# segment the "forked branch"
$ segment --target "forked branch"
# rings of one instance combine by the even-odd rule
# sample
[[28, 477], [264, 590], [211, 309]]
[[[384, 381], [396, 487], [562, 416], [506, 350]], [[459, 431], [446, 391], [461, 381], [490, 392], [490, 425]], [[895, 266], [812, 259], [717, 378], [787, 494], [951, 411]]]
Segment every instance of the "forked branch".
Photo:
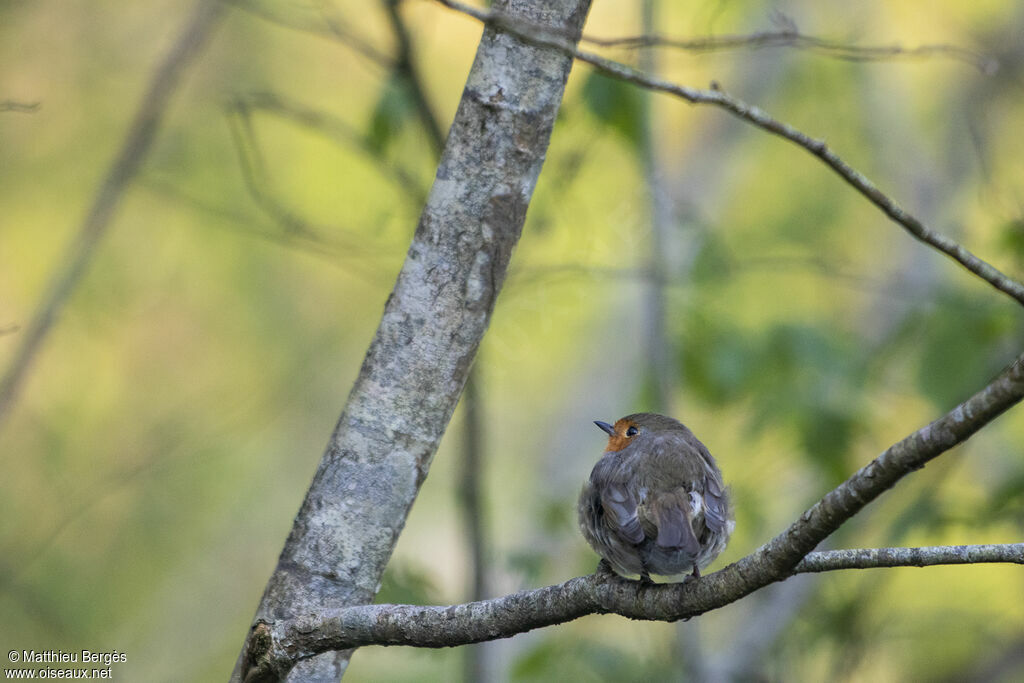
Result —
[[685, 619], [725, 606], [765, 586], [799, 573], [858, 568], [1001, 562], [1024, 564], [1024, 544], [847, 550], [810, 553], [813, 548], [874, 499], [932, 459], [963, 442], [1024, 397], [1024, 360], [1021, 356], [979, 392], [943, 416], [902, 439], [826, 495], [768, 544], [721, 570], [695, 581], [679, 584], [645, 585], [602, 571], [553, 586], [516, 593], [496, 599], [451, 606], [369, 605], [330, 610], [280, 622], [257, 621], [247, 658], [246, 681], [276, 680], [299, 660], [319, 653], [373, 644], [445, 647], [496, 639], [592, 614], [613, 613], [635, 619], [670, 621]]

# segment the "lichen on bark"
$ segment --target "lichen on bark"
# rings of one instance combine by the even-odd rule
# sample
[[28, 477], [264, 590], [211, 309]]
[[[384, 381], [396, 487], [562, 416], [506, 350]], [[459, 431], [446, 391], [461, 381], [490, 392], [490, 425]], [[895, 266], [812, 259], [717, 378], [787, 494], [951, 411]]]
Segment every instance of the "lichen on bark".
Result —
[[[573, 58], [558, 50], [528, 44], [492, 26], [484, 31], [428, 200], [375, 336], [257, 611], [257, 619], [271, 620], [370, 602], [467, 378], [476, 350], [488, 325], [541, 168]], [[579, 36], [590, 0], [519, 1], [500, 3], [501, 9]], [[302, 662], [289, 674], [289, 680], [337, 680], [350, 653], [326, 653]]]

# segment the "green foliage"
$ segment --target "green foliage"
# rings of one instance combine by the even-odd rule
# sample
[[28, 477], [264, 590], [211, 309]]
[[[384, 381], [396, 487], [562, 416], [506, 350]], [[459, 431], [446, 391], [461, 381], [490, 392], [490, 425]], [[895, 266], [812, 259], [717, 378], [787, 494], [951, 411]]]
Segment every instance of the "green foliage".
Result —
[[698, 255], [691, 269], [690, 277], [695, 284], [703, 286], [713, 286], [729, 279], [733, 274], [733, 257], [723, 239], [713, 232], [709, 232], [703, 236]]
[[1024, 267], [1024, 219], [1018, 218], [1006, 222], [1000, 229], [1001, 236], [1000, 245], [1014, 257], [1018, 268]]
[[583, 100], [588, 109], [600, 122], [619, 135], [633, 148], [638, 148], [643, 136], [645, 109], [645, 95], [638, 89], [622, 80], [611, 78], [595, 70], [588, 74], [582, 90]]
[[1013, 520], [1018, 526], [1024, 526], [1024, 465], [1020, 465], [1017, 470], [1003, 479], [989, 495], [987, 501], [987, 507], [979, 512], [979, 517], [986, 518], [992, 517]]
[[853, 344], [839, 336], [812, 326], [782, 323], [757, 332], [751, 332], [718, 318], [710, 318], [698, 312], [686, 326], [682, 358], [684, 376], [689, 389], [711, 404], [723, 406], [744, 398], [751, 406], [749, 426], [753, 434], [786, 426], [796, 434], [803, 455], [831, 481], [841, 480], [850, 474], [846, 457], [860, 429], [863, 410], [858, 390], [865, 372]]
[[380, 91], [376, 104], [372, 111], [368, 127], [368, 138], [372, 146], [380, 153], [386, 152], [415, 114], [415, 106], [405, 84], [400, 76], [393, 74]]
[[937, 299], [935, 305], [908, 318], [903, 333], [908, 342], [918, 347], [917, 381], [921, 392], [940, 408], [947, 409], [964, 400], [984, 382], [997, 374], [1019, 351], [1013, 339], [1019, 339], [1024, 330], [1019, 314], [1013, 307], [991, 296], [966, 295], [956, 291], [945, 291]]

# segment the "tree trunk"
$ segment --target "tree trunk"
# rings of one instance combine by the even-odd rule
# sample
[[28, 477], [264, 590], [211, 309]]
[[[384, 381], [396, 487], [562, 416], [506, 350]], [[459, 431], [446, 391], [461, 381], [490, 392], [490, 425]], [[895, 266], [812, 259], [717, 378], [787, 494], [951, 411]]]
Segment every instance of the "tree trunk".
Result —
[[[460, 395], [504, 278], [511, 254], [520, 234], [572, 63], [572, 57], [551, 48], [535, 47], [488, 25], [484, 31], [427, 203], [375, 336], [258, 609], [256, 619], [273, 620], [370, 602]], [[494, 8], [578, 36], [590, 4], [590, 0], [507, 1]], [[337, 681], [344, 672], [351, 651], [327, 653], [301, 662], [287, 677], [293, 681]], [[236, 680], [244, 673], [236, 666]]]

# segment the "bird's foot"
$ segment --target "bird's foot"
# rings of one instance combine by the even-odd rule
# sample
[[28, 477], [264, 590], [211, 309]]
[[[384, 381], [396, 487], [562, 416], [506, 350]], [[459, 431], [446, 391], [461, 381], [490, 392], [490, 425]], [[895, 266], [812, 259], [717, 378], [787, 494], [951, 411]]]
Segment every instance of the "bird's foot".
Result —
[[617, 576], [610, 564], [606, 559], [602, 558], [599, 562], [595, 572], [595, 574], [602, 578], [609, 578]]

